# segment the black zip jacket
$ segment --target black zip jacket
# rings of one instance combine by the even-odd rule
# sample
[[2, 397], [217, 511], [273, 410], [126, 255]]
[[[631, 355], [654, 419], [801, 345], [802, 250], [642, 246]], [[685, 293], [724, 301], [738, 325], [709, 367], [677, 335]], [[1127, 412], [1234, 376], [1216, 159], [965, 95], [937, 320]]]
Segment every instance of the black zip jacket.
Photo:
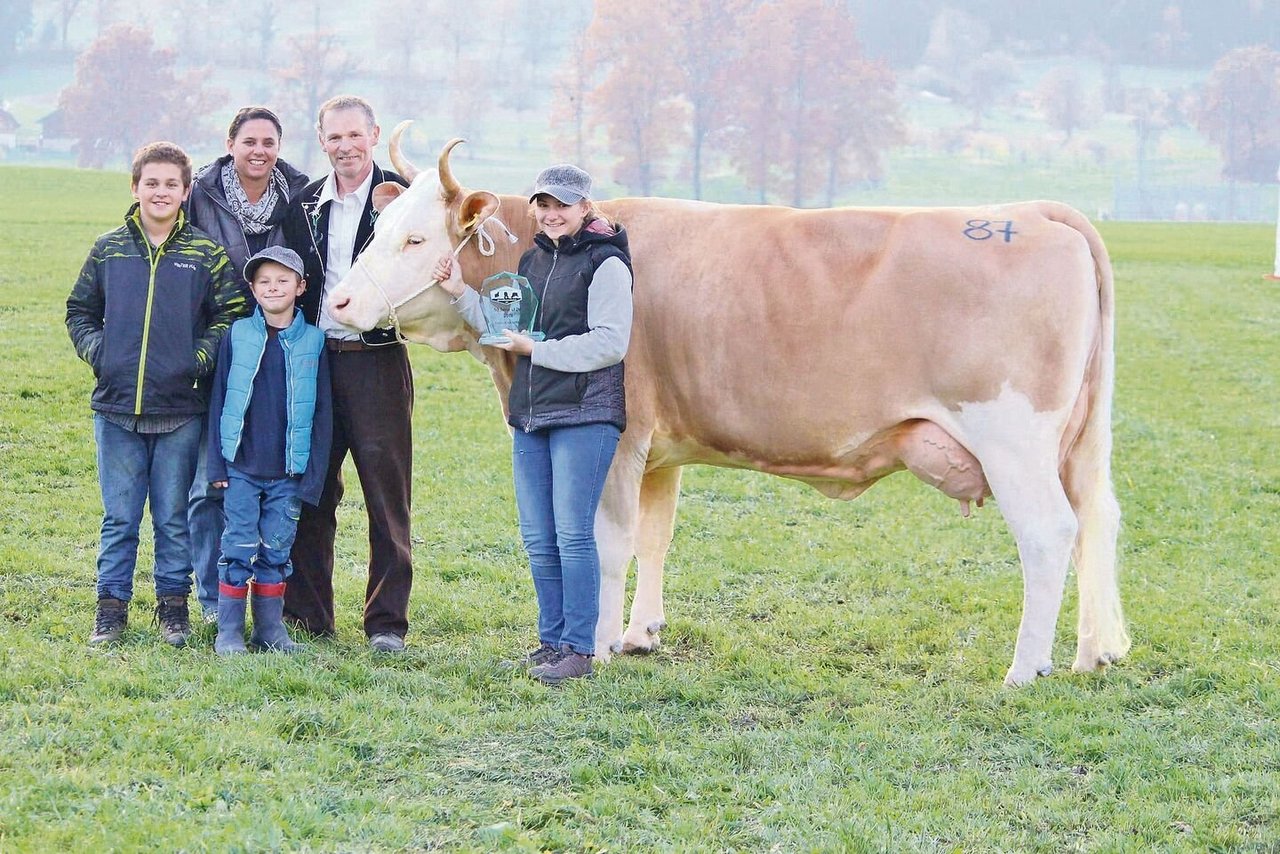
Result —
[[[541, 233], [535, 234], [535, 246], [522, 254], [518, 272], [527, 278], [540, 303], [533, 327], [543, 332], [548, 340], [587, 333], [588, 292], [596, 270], [607, 258], [618, 257], [631, 269], [627, 235], [619, 225], [612, 235], [583, 229], [571, 237], [561, 237], [558, 245]], [[592, 423], [611, 423], [624, 431], [626, 424], [623, 362], [588, 372], [564, 372], [534, 365], [528, 356], [518, 356], [508, 400], [509, 425], [526, 432], [543, 429]]]
[[196, 386], [196, 380], [212, 374], [220, 341], [234, 320], [246, 313], [248, 303], [241, 294], [224, 249], [207, 235], [189, 224], [182, 212], [166, 241], [154, 248], [144, 235], [136, 202], [127, 214], [123, 225], [97, 239], [67, 300], [66, 323], [78, 356], [92, 367], [97, 381], [90, 406], [97, 412], [138, 415], [195, 415], [207, 411], [207, 394]]

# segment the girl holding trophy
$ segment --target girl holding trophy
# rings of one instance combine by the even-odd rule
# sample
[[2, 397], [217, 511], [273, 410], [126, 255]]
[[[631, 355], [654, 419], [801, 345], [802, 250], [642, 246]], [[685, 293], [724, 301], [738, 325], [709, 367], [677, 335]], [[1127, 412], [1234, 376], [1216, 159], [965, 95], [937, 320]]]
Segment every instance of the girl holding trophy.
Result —
[[[509, 425], [513, 428], [513, 471], [520, 526], [539, 607], [539, 644], [516, 663], [548, 685], [591, 675], [599, 605], [600, 568], [594, 532], [596, 509], [625, 420], [624, 363], [632, 322], [631, 262], [624, 228], [605, 219], [591, 203], [591, 176], [575, 166], [564, 164], [546, 168], [537, 177], [530, 200], [538, 227], [534, 246], [522, 255], [518, 268], [537, 307], [530, 330], [505, 330], [495, 347], [515, 354], [515, 378], [508, 396]], [[433, 272], [470, 326], [486, 331], [483, 296], [456, 276], [453, 256], [445, 254]]]

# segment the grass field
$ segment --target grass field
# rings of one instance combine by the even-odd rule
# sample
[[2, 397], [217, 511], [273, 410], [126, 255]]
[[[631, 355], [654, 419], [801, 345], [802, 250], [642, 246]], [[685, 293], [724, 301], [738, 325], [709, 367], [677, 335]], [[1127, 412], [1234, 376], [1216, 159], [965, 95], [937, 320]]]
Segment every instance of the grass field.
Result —
[[1017, 628], [1022, 589], [1014, 546], [994, 506], [964, 521], [953, 503], [906, 476], [891, 478], [855, 503], [833, 502], [788, 481], [703, 467], [689, 470], [669, 565], [665, 645], [651, 657], [614, 659], [593, 680], [554, 691], [500, 671], [495, 663], [532, 639], [533, 597], [517, 540], [506, 437], [485, 369], [466, 356], [415, 349], [414, 589], [409, 653], [394, 659], [372, 657], [359, 626], [366, 537], [358, 487], [343, 505], [337, 572], [339, 636], [300, 655], [216, 660], [208, 627], [183, 651], [166, 648], [148, 622], [150, 575], [142, 570], [125, 644], [89, 650], [99, 506], [88, 406], [90, 371], [75, 358], [62, 323], [65, 296], [93, 237], [117, 223], [129, 196], [122, 175], [0, 168], [0, 612], [0, 851], [130, 850], [1009, 851], [1280, 851], [1280, 459], [1277, 455], [1280, 287], [1259, 277], [1271, 268], [1272, 230], [1255, 226], [1103, 224], [1116, 269], [1119, 312], [1115, 475], [1123, 511], [1121, 586], [1134, 645], [1130, 656], [1103, 674], [1071, 675], [1076, 601], [1070, 580], [1055, 653], [1058, 672], [1020, 691], [1001, 687]]

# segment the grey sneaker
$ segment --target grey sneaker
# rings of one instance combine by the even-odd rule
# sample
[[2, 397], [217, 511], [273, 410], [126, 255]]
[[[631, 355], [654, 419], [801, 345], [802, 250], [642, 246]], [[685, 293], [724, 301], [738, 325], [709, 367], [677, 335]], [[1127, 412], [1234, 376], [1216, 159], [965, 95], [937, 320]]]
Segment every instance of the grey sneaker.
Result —
[[128, 601], [105, 596], [98, 599], [96, 612], [94, 629], [89, 640], [89, 645], [97, 645], [117, 642], [127, 626], [128, 608]]
[[369, 644], [373, 651], [381, 653], [402, 653], [405, 649], [405, 644], [404, 639], [399, 636], [392, 633], [376, 633], [369, 638]]
[[592, 656], [577, 653], [567, 646], [563, 646], [557, 658], [547, 663], [537, 666], [530, 670], [530, 675], [542, 683], [550, 685], [557, 685], [566, 680], [578, 678], [589, 678], [592, 674]]
[[183, 647], [191, 633], [187, 597], [184, 595], [158, 596], [155, 617], [160, 626], [161, 635], [165, 642], [175, 647]]
[[521, 658], [501, 661], [500, 667], [505, 670], [527, 669], [545, 664], [551, 663], [561, 655], [560, 650], [554, 645], [543, 642], [536, 648], [529, 651]]

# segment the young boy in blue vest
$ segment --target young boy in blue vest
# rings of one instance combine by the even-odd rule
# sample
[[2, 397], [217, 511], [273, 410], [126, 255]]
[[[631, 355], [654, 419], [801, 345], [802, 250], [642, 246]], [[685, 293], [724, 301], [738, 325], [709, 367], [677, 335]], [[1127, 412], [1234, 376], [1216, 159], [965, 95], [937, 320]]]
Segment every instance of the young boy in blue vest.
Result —
[[187, 221], [181, 206], [192, 184], [191, 163], [184, 150], [170, 142], [155, 142], [138, 149], [132, 164], [131, 188], [135, 201], [119, 227], [97, 239], [66, 302], [66, 325], [78, 355], [92, 367], [96, 383], [92, 396], [99, 482], [104, 510], [97, 563], [97, 610], [90, 645], [118, 642], [126, 627], [144, 507], [149, 505], [154, 535], [154, 577], [157, 619], [164, 640], [175, 647], [185, 644], [190, 633], [187, 598], [192, 578], [184, 489], [194, 476], [208, 397], [195, 382], [212, 374], [219, 343], [234, 320], [248, 312], [224, 249]]
[[221, 542], [216, 650], [221, 657], [245, 653], [246, 604], [251, 592], [253, 627], [250, 643], [255, 649], [292, 652], [300, 648], [290, 638], [282, 620], [285, 580], [291, 572], [290, 554], [303, 502], [317, 504], [325, 479], [332, 435], [330, 387], [323, 332], [307, 323], [294, 304], [305, 289], [303, 261], [286, 247], [272, 246], [249, 258], [243, 271], [258, 305], [252, 316], [236, 321], [220, 347], [209, 412], [207, 461], [210, 483], [224, 489], [226, 525]]

